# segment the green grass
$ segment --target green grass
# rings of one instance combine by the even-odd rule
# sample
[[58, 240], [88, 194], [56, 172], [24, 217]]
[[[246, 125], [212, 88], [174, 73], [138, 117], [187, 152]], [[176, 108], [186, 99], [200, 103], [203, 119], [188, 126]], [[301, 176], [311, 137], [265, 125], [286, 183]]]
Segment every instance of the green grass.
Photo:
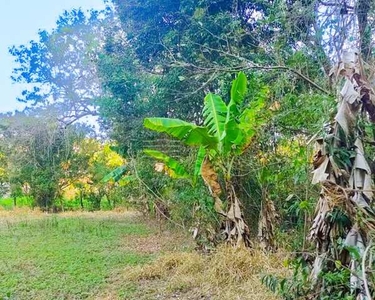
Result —
[[[64, 210], [70, 211], [74, 211], [81, 210], [81, 204], [79, 199], [67, 200], [69, 199], [63, 199], [63, 204]], [[25, 196], [19, 197], [17, 199], [16, 207], [19, 208], [23, 207], [32, 208], [34, 203], [33, 199], [30, 197]], [[10, 210], [14, 209], [14, 198], [0, 198], [0, 207], [6, 210]], [[86, 211], [94, 211], [93, 203], [87, 199], [83, 199], [83, 206]], [[107, 200], [103, 199], [101, 202], [101, 210], [110, 210], [113, 208], [109, 204]], [[60, 206], [61, 204], [60, 200], [56, 201], [57, 206]]]
[[[129, 240], [133, 237], [145, 236], [151, 233], [150, 229], [145, 225], [129, 217], [117, 218], [106, 217], [101, 218], [48, 216], [38, 220], [23, 220], [0, 225], [0, 299], [6, 299], [7, 295], [12, 299], [78, 299], [93, 298], [108, 285], [111, 276], [125, 267], [131, 265], [143, 264], [151, 259], [151, 255], [141, 254], [124, 245], [124, 240]], [[124, 294], [132, 293], [131, 289]]]
[[[33, 202], [32, 198], [24, 196], [25, 197], [21, 197], [17, 198], [17, 207], [31, 207]], [[14, 202], [13, 198], [0, 198], [0, 207], [5, 208], [3, 209], [9, 210], [14, 208]]]

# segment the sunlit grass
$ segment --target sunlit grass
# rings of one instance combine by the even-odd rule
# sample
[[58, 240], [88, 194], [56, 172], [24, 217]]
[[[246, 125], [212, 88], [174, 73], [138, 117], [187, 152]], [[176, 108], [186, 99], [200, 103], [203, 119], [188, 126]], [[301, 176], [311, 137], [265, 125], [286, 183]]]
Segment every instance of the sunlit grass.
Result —
[[[0, 198], [0, 209], [2, 209], [9, 210], [14, 208], [14, 199], [12, 198]], [[26, 197], [18, 197], [16, 200], [16, 206], [19, 207], [31, 207], [33, 202], [32, 198]]]
[[47, 216], [41, 219], [23, 219], [16, 221], [2, 223], [0, 227], [0, 298], [7, 297], [18, 299], [75, 299], [92, 298], [106, 286], [108, 278], [115, 272], [129, 266], [142, 264], [150, 260], [151, 256], [124, 248], [123, 240], [132, 236], [145, 236], [150, 234], [150, 229], [133, 218], [125, 217], [110, 217], [96, 218], [67, 216], [63, 217], [55, 216]]
[[261, 284], [261, 276], [265, 274], [286, 274], [282, 263], [286, 256], [282, 254], [265, 255], [261, 251], [227, 247], [220, 247], [209, 255], [203, 255], [193, 250], [194, 244], [188, 236], [164, 224], [163, 230], [152, 221], [142, 219], [136, 212], [68, 212], [55, 215], [47, 214], [37, 210], [18, 209], [13, 211], [0, 211], [0, 299], [42, 299], [120, 299], [159, 300], [176, 299], [186, 300], [201, 299], [221, 300], [226, 299], [278, 299]]

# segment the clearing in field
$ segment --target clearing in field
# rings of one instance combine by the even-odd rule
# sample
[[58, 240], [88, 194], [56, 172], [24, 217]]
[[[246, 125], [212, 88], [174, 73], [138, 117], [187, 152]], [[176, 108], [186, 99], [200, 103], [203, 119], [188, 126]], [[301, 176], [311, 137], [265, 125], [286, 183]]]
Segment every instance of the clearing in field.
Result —
[[284, 272], [281, 266], [282, 260], [276, 256], [266, 256], [257, 252], [251, 254], [245, 249], [222, 248], [210, 255], [203, 255], [195, 252], [189, 238], [174, 230], [160, 227], [145, 220], [136, 213], [127, 212], [123, 213], [114, 212], [78, 213], [51, 215], [38, 213], [2, 212], [0, 224], [0, 299], [162, 299], [275, 299], [260, 283], [261, 275], [270, 272], [277, 273]]

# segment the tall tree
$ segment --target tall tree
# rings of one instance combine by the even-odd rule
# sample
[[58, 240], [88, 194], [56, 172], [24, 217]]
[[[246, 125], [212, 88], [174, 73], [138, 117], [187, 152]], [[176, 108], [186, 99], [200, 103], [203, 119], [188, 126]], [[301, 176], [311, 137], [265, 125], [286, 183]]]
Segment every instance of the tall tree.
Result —
[[73, 125], [66, 129], [60, 127], [56, 120], [50, 119], [45, 115], [36, 117], [26, 115], [18, 112], [15, 116], [4, 116], [0, 119], [1, 125], [1, 142], [2, 148], [7, 157], [8, 163], [8, 175], [10, 184], [19, 183], [21, 186], [26, 185], [30, 188], [30, 193], [33, 197], [36, 205], [46, 209], [54, 207], [63, 187], [64, 167], [68, 162], [73, 152], [73, 142], [83, 136]]
[[66, 126], [86, 116], [96, 114], [96, 106], [94, 100], [102, 94], [97, 73], [96, 63], [99, 51], [103, 42], [105, 27], [112, 19], [111, 9], [104, 11], [90, 11], [86, 13], [79, 9], [74, 9], [70, 11], [65, 11], [59, 18], [54, 29], [49, 32], [45, 30], [38, 31], [39, 41], [32, 40], [28, 45], [14, 46], [9, 50], [18, 65], [14, 70], [12, 78], [15, 83], [25, 84], [25, 88], [18, 101], [26, 102], [30, 107], [49, 107], [49, 110], [55, 110], [60, 122]]

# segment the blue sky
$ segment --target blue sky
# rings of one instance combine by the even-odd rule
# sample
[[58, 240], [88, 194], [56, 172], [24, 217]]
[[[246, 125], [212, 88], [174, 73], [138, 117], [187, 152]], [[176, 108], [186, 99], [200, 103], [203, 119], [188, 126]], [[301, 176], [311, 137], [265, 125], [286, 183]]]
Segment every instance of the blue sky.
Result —
[[90, 8], [99, 9], [104, 8], [103, 0], [0, 0], [0, 112], [12, 111], [16, 109], [22, 109], [24, 104], [17, 102], [16, 97], [21, 93], [21, 87], [16, 84], [12, 84], [10, 77], [13, 69], [16, 65], [13, 61], [13, 57], [8, 52], [8, 48], [13, 45], [19, 45], [24, 44], [33, 39], [37, 39], [37, 33], [39, 29], [49, 29], [53, 28], [58, 17], [64, 10], [68, 10], [80, 7], [85, 10]]

